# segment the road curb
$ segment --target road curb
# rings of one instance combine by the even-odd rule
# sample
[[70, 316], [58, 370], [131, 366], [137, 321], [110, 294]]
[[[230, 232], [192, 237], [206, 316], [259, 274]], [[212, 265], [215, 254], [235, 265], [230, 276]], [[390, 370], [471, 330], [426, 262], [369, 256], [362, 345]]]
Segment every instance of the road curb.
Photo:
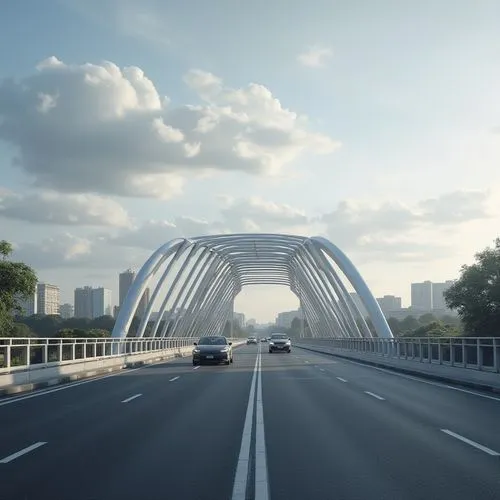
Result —
[[124, 363], [116, 366], [99, 369], [95, 369], [69, 375], [66, 375], [38, 382], [14, 385], [2, 388], [0, 388], [0, 397], [20, 394], [59, 385], [61, 385], [85, 379], [95, 378], [128, 369], [136, 369], [148, 365], [184, 357], [189, 355], [179, 352], [157, 357], [148, 360], [134, 361]]
[[484, 391], [493, 393], [500, 394], [500, 387], [493, 386], [486, 383], [485, 384], [477, 382], [462, 380], [458, 380], [454, 378], [443, 375], [428, 373], [413, 369], [400, 367], [389, 365], [379, 361], [372, 361], [335, 353], [313, 348], [296, 345], [295, 347], [310, 351], [328, 355], [371, 366], [382, 368], [393, 371], [432, 380], [449, 383], [460, 386]]

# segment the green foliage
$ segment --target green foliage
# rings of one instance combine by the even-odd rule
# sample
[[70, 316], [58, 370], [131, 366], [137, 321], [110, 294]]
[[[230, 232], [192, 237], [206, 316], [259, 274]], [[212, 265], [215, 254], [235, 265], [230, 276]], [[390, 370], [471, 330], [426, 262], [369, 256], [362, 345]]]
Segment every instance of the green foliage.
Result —
[[16, 298], [27, 298], [34, 294], [36, 290], [37, 278], [35, 271], [24, 263], [18, 262], [14, 262], [7, 260], [12, 252], [12, 245], [3, 239], [0, 243], [0, 255], [3, 257], [0, 261], [0, 336], [10, 336], [15, 334], [13, 313], [19, 309]]
[[58, 331], [55, 337], [64, 338], [103, 338], [110, 337], [111, 333], [110, 331], [101, 329], [94, 328], [89, 330], [87, 330], [76, 328], [65, 328], [58, 330]]
[[2, 260], [6, 260], [7, 257], [12, 254], [13, 249], [12, 244], [11, 244], [5, 240], [1, 240], [0, 243], [0, 255], [2, 255]]
[[460, 319], [452, 316], [444, 316], [439, 319], [431, 313], [427, 313], [417, 318], [410, 315], [402, 320], [397, 319], [392, 317], [387, 320], [392, 332], [394, 336], [411, 337], [447, 337], [461, 335], [462, 329]]
[[413, 331], [407, 332], [401, 336], [410, 337], [445, 337], [458, 336], [460, 332], [457, 327], [451, 325], [447, 325], [442, 322], [443, 321], [435, 320], [434, 321], [424, 324]]
[[42, 338], [51, 337], [76, 338], [87, 337], [110, 337], [114, 324], [114, 319], [109, 316], [104, 316], [96, 319], [76, 318], [63, 319], [57, 315], [37, 315], [17, 319], [18, 323], [24, 325], [37, 336]]
[[11, 337], [24, 338], [32, 337], [36, 337], [36, 334], [26, 325], [22, 323], [14, 323], [10, 334]]
[[476, 254], [476, 263], [462, 266], [460, 278], [445, 292], [445, 299], [449, 308], [456, 309], [469, 335], [480, 336], [500, 336], [500, 238], [496, 238], [494, 248], [488, 248]]

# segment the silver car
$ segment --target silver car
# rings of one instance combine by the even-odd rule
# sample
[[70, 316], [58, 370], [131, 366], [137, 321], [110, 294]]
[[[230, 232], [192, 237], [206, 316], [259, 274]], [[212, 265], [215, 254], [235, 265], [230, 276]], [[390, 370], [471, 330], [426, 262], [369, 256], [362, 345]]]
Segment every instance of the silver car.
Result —
[[271, 335], [269, 342], [269, 353], [280, 352], [284, 352], [291, 353], [291, 340], [287, 334], [279, 333], [275, 333]]

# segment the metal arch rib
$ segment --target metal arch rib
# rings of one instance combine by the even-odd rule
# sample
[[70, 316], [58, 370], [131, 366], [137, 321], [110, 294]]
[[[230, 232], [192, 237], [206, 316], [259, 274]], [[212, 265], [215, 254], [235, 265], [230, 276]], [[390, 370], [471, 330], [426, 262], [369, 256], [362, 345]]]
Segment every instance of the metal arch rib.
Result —
[[[331, 337], [371, 337], [371, 333], [329, 258], [334, 262], [356, 291], [370, 315], [377, 337], [392, 337], [391, 331], [375, 299], [354, 265], [340, 249], [324, 238], [268, 233], [244, 233], [201, 236], [174, 240], [167, 243], [154, 252], [139, 272], [120, 311], [112, 335], [116, 337], [126, 337], [144, 290], [155, 276], [159, 278], [152, 295], [155, 302], [148, 305], [137, 334], [143, 336], [155, 304], [161, 303], [160, 314], [152, 330], [161, 336], [195, 336], [208, 331], [217, 331], [232, 313], [234, 299], [244, 286], [263, 284], [288, 286], [298, 297], [309, 327], [309, 335]], [[162, 273], [158, 270], [166, 263], [168, 268]], [[168, 320], [159, 328], [165, 313]]]

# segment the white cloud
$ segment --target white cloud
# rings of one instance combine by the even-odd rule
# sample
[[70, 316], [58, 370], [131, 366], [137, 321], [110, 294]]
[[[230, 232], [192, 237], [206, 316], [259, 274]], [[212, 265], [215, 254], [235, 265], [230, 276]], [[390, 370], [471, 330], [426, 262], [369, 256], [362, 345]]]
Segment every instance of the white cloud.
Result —
[[322, 46], [316, 45], [310, 47], [306, 50], [298, 55], [297, 60], [301, 65], [313, 68], [320, 68], [325, 67], [328, 60], [332, 57], [333, 53], [332, 49]]
[[150, 252], [139, 249], [121, 248], [118, 252], [116, 247], [108, 244], [105, 238], [96, 236], [91, 238], [80, 237], [67, 232], [53, 237], [49, 237], [35, 243], [16, 243], [13, 258], [26, 263], [37, 270], [77, 268], [87, 271], [91, 269], [101, 269], [105, 270], [118, 269], [132, 265], [142, 265]]
[[152, 220], [144, 222], [128, 229], [125, 229], [116, 234], [105, 238], [110, 244], [134, 248], [143, 248], [152, 251], [171, 239], [183, 237], [197, 236], [212, 233], [214, 226], [206, 222], [188, 217], [176, 217], [173, 222], [158, 220]]
[[449, 256], [465, 228], [477, 221], [490, 217], [487, 210], [488, 194], [483, 192], [466, 191], [446, 194], [436, 199], [422, 201], [411, 206], [394, 203], [367, 204], [353, 201], [340, 202], [334, 211], [321, 217], [312, 217], [299, 208], [264, 200], [258, 197], [236, 199], [226, 195], [219, 196], [220, 216], [215, 220], [209, 221], [189, 216], [178, 216], [170, 220], [151, 220], [80, 238], [69, 232], [49, 238], [38, 244], [17, 242], [16, 257], [40, 269], [73, 268], [119, 269], [131, 265], [140, 266], [151, 252], [166, 242], [175, 238], [227, 233], [268, 232], [299, 234], [306, 236], [324, 235], [350, 255], [356, 263], [361, 265], [372, 262], [403, 262], [412, 263], [437, 261]]
[[309, 224], [309, 219], [305, 212], [286, 204], [278, 204], [274, 202], [266, 201], [258, 197], [253, 197], [237, 200], [226, 197], [222, 200], [224, 204], [221, 210], [223, 224], [230, 228], [234, 232], [242, 231], [261, 232], [280, 232], [286, 230], [291, 230]]
[[208, 171], [237, 171], [255, 174], [276, 174], [303, 152], [326, 154], [335, 150], [340, 144], [327, 136], [309, 131], [306, 119], [283, 107], [266, 86], [252, 83], [245, 88], [235, 89], [224, 87], [220, 77], [198, 70], [192, 70], [184, 78], [204, 104], [170, 108], [168, 98], [160, 96], [153, 82], [137, 67], [120, 68], [114, 63], [71, 65], [51, 57], [38, 64], [36, 73], [19, 80], [3, 80], [0, 84], [0, 138], [15, 146], [18, 152], [13, 165], [24, 170], [38, 186], [59, 191], [100, 193], [168, 199], [181, 193], [186, 175]]
[[41, 191], [23, 195], [0, 189], [0, 217], [8, 218], [38, 224], [106, 226], [125, 227], [131, 223], [127, 212], [119, 203], [112, 199], [90, 194], [63, 194], [53, 191]]
[[[412, 206], [396, 202], [373, 204], [367, 204], [354, 201], [342, 201], [334, 211], [322, 217], [328, 236], [342, 248], [359, 253], [366, 254], [368, 258], [381, 257], [387, 258], [419, 259], [432, 260], [434, 251], [447, 246], [448, 242], [443, 237], [446, 230], [452, 229], [456, 231], [458, 226], [476, 220], [490, 218], [487, 206], [489, 193], [481, 191], [458, 191], [445, 194], [437, 198], [424, 200]], [[439, 234], [432, 232], [437, 229]]]

